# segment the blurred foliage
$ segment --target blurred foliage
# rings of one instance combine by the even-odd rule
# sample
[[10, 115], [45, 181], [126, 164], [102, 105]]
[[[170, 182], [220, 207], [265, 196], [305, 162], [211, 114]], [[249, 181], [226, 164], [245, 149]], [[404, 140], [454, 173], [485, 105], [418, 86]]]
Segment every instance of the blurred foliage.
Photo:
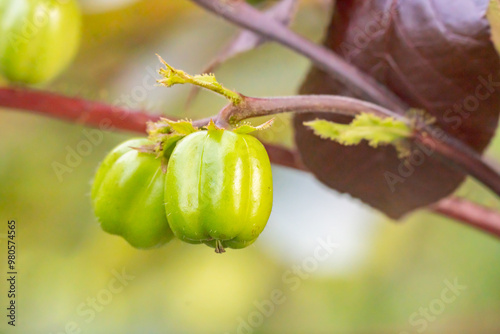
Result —
[[[5, 317], [0, 323], [0, 333], [60, 333], [72, 321], [78, 323], [84, 333], [236, 333], [241, 319], [246, 320], [259, 309], [253, 303], [269, 299], [273, 289], [283, 290], [285, 300], [251, 332], [257, 333], [416, 333], [419, 328], [409, 322], [409, 316], [441, 297], [446, 281], [457, 280], [468, 288], [429, 322], [425, 333], [496, 333], [500, 331], [500, 267], [496, 265], [500, 256], [500, 244], [493, 238], [425, 211], [411, 215], [401, 224], [380, 217], [360, 267], [347, 274], [322, 275], [312, 272], [295, 291], [284, 277], [293, 267], [275, 255], [274, 244], [258, 241], [248, 249], [217, 255], [209, 249], [175, 242], [157, 250], [143, 251], [133, 249], [122, 239], [102, 232], [94, 219], [89, 200], [90, 183], [98, 163], [112, 147], [133, 134], [120, 132], [103, 134], [103, 141], [59, 182], [52, 167], [54, 161], [64, 162], [69, 148], [76, 148], [85, 138], [85, 127], [26, 113], [3, 110], [0, 114], [1, 151], [0, 168], [0, 211], [4, 221], [14, 218], [18, 221], [19, 327], [14, 330], [6, 326]], [[75, 63], [63, 76], [45, 88], [63, 93], [112, 103], [123, 94], [132, 94], [148, 73], [146, 69], [159, 67], [154, 53], [158, 52], [175, 66], [191, 73], [199, 71], [229, 39], [235, 28], [205, 13], [187, 1], [148, 0], [109, 12], [84, 16], [84, 43]], [[295, 92], [308, 68], [308, 61], [274, 44], [270, 44], [231, 60], [217, 71], [217, 78], [225, 85], [251, 96], [287, 95]], [[190, 87], [157, 88], [147, 91], [147, 99], [137, 101], [137, 107], [158, 113], [194, 118], [215, 114], [225, 101], [204, 91], [189, 111], [183, 108]], [[328, 13], [322, 1], [303, 1], [293, 29], [316, 41], [321, 40]], [[89, 299], [104, 295], [115, 273], [124, 270], [135, 278], [111, 297], [90, 322], [77, 311]], [[500, 210], [499, 201], [475, 181], [468, 180], [457, 193]], [[275, 126], [262, 135], [264, 140], [293, 145], [287, 117], [281, 117]], [[487, 154], [500, 159], [500, 140], [496, 138]], [[5, 302], [6, 280], [0, 282], [1, 302]], [[317, 194], [292, 193], [298, 198]], [[283, 237], [289, 232], [284, 221]], [[329, 217], [333, 222], [343, 217]], [[2, 274], [7, 271], [2, 260]]]
[[266, 0], [246, 0], [249, 4], [256, 5], [261, 4], [266, 2]]
[[491, 27], [492, 39], [494, 43], [497, 50], [498, 52], [500, 49], [500, 1], [498, 0], [490, 0], [490, 1], [487, 14], [488, 19], [491, 25]]

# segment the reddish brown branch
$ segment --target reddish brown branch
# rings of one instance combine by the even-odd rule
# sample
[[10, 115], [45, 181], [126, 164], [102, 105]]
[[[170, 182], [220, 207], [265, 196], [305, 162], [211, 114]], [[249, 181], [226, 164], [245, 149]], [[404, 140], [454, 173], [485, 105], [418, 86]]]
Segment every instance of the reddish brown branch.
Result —
[[437, 213], [464, 223], [467, 225], [486, 232], [499, 238], [500, 238], [500, 216], [498, 212], [463, 199], [455, 197], [449, 197], [440, 201], [432, 207], [432, 210]]
[[[99, 102], [91, 101], [76, 97], [68, 97], [49, 92], [25, 89], [13, 88], [0, 88], [0, 106], [2, 107], [21, 110], [43, 114], [43, 115], [69, 121], [73, 123], [82, 124], [99, 127], [106, 122], [106, 128], [110, 126], [121, 130], [125, 130], [142, 133], [146, 133], [146, 122], [159, 120], [160, 115], [153, 115], [141, 110], [129, 110]], [[194, 122], [195, 126], [202, 126], [209, 123], [210, 118], [198, 120]]]
[[160, 117], [153, 115], [149, 115], [140, 111], [127, 110], [98, 102], [89, 101], [79, 98], [72, 98], [42, 91], [11, 88], [0, 88], [0, 106], [8, 108], [16, 109], [39, 113], [48, 116], [76, 123], [99, 127], [102, 122], [108, 122], [118, 129], [127, 130], [137, 132], [145, 132], [147, 121], [156, 120]]
[[461, 143], [450, 136], [440, 137], [436, 137], [432, 132], [432, 127], [428, 131], [420, 132], [416, 132], [414, 140], [428, 147], [439, 154], [439, 157], [447, 158], [443, 160], [467, 174], [472, 176], [500, 196], [500, 175], [497, 169], [490, 163], [483, 159], [481, 155], [466, 145]]
[[[140, 111], [133, 111], [97, 102], [88, 101], [78, 98], [67, 97], [47, 92], [23, 89], [5, 88], [0, 88], [0, 106], [2, 107], [33, 112], [79, 124], [99, 127], [104, 121], [116, 129], [145, 133], [146, 122], [158, 120], [159, 116], [150, 114]], [[437, 203], [431, 209], [438, 213], [463, 222], [468, 225], [478, 228], [500, 238], [500, 213], [485, 208], [467, 201], [451, 197]], [[265, 144], [272, 163], [301, 170], [306, 170], [298, 158], [298, 153], [280, 146]], [[351, 99], [339, 98], [339, 103], [351, 103]], [[195, 122], [199, 126], [207, 123], [209, 118]], [[284, 104], [286, 107], [291, 101]]]

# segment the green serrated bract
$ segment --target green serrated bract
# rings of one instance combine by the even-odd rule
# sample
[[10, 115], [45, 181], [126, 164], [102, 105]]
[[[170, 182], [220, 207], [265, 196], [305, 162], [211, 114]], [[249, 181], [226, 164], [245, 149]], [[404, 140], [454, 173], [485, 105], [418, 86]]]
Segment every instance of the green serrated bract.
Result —
[[376, 147], [379, 145], [396, 144], [401, 140], [410, 137], [411, 133], [410, 127], [404, 122], [390, 118], [381, 118], [372, 114], [362, 113], [357, 116], [350, 124], [340, 124], [324, 120], [314, 120], [303, 124], [313, 129], [314, 133], [322, 138], [332, 140], [344, 145], [357, 145], [363, 140], [367, 140], [370, 146]]
[[169, 124], [174, 131], [180, 134], [187, 135], [195, 132], [199, 130], [197, 128], [193, 126], [192, 122], [186, 120], [178, 121], [174, 121], [166, 120], [167, 124]]
[[242, 124], [232, 130], [234, 133], [243, 134], [248, 134], [255, 131], [263, 130], [267, 129], [273, 124], [274, 120], [274, 118], [258, 126], [254, 126], [250, 124]]

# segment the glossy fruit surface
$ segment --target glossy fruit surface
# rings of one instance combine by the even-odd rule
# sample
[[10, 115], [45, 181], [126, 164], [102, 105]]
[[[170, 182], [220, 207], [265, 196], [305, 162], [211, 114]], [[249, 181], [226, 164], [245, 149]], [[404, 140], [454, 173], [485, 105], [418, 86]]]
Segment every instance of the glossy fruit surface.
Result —
[[181, 240], [191, 243], [203, 243], [216, 248], [216, 252], [224, 252], [224, 247], [235, 248], [243, 248], [253, 243], [265, 227], [272, 209], [272, 174], [269, 158], [263, 145], [253, 136], [219, 129], [192, 133], [179, 142], [171, 155], [167, 169], [165, 187], [165, 205], [169, 223], [174, 234]]
[[121, 144], [111, 151], [100, 166], [96, 174], [91, 193], [95, 214], [103, 230], [109, 233], [122, 236], [133, 246], [137, 248], [150, 248], [162, 245], [174, 237], [169, 227], [165, 213], [164, 202], [164, 191], [165, 175], [162, 171], [160, 161], [150, 154], [138, 152], [130, 147], [137, 147], [152, 144], [148, 139], [132, 139]]
[[81, 16], [76, 0], [0, 0], [0, 74], [10, 81], [19, 83], [34, 84], [49, 81], [59, 74], [68, 65], [75, 55], [79, 45], [80, 39]]

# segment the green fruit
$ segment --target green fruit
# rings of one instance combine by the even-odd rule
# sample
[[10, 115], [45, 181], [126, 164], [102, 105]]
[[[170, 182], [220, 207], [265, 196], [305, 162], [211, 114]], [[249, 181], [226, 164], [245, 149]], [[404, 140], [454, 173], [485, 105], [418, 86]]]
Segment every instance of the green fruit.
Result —
[[80, 39], [81, 15], [75, 0], [0, 0], [0, 74], [13, 82], [33, 84], [49, 81], [59, 74], [72, 60], [78, 48]]
[[132, 139], [121, 144], [111, 151], [99, 167], [93, 184], [91, 196], [95, 214], [103, 230], [111, 234], [120, 235], [136, 248], [150, 248], [159, 246], [174, 238], [169, 226], [165, 215], [164, 202], [164, 190], [165, 176], [162, 171], [160, 161], [150, 154], [140, 152], [131, 148], [152, 144], [148, 139]]
[[224, 247], [235, 248], [243, 248], [253, 243], [265, 227], [271, 212], [273, 199], [272, 190], [272, 175], [270, 162], [266, 151], [262, 144], [254, 137], [225, 130], [211, 130], [191, 133], [179, 142], [173, 151], [167, 169], [165, 187], [165, 206], [170, 227], [177, 238], [189, 243], [203, 243], [216, 248], [216, 252], [224, 252]]

